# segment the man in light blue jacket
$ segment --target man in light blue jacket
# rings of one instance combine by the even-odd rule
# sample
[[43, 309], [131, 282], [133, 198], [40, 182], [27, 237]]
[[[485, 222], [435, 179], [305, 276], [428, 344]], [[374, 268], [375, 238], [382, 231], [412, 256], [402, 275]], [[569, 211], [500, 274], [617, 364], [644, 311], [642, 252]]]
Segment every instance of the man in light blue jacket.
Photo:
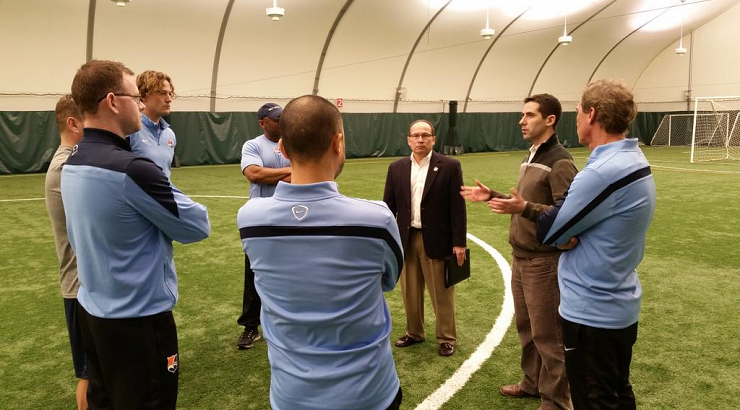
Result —
[[391, 318], [383, 293], [394, 288], [403, 265], [403, 252], [394, 216], [383, 202], [349, 198], [339, 193], [335, 179], [344, 165], [344, 134], [341, 115], [334, 105], [319, 96], [298, 97], [285, 107], [280, 120], [282, 139], [279, 144], [283, 155], [292, 161], [292, 183], [279, 182], [272, 197], [250, 199], [239, 211], [237, 221], [243, 245], [255, 274], [255, 285], [262, 302], [261, 321], [271, 367], [270, 403], [273, 410], [321, 409], [374, 410], [398, 409], [401, 402], [401, 390], [390, 346]]
[[73, 149], [62, 172], [61, 187], [69, 239], [77, 257], [79, 282], [78, 313], [88, 364], [90, 383], [87, 396], [90, 408], [174, 409], [176, 405], [179, 361], [176, 329], [172, 311], [178, 297], [177, 278], [174, 265], [172, 241], [190, 243], [205, 239], [211, 233], [207, 210], [172, 186], [163, 171], [149, 159], [133, 154], [125, 136], [137, 132], [141, 126], [139, 115], [142, 107], [132, 71], [119, 62], [92, 60], [79, 69], [72, 83], [72, 94], [85, 120], [83, 138]]
[[592, 151], [585, 167], [577, 174], [563, 199], [551, 210], [540, 216], [537, 229], [538, 239], [543, 243], [570, 249], [560, 256], [558, 275], [561, 298], [559, 310], [563, 323], [563, 341], [567, 372], [574, 409], [635, 409], [636, 403], [629, 377], [632, 347], [636, 341], [642, 289], [635, 269], [643, 258], [647, 231], [656, 205], [656, 189], [648, 161], [638, 147], [638, 140], [626, 138], [627, 129], [637, 112], [632, 93], [622, 83], [600, 80], [587, 85], [577, 107], [577, 131], [580, 143]]

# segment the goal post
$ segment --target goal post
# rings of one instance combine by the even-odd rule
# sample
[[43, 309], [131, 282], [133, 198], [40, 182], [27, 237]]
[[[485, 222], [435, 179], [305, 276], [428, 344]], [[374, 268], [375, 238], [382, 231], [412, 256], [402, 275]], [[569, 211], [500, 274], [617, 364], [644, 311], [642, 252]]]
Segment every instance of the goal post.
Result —
[[691, 146], [694, 114], [666, 114], [662, 119], [650, 142], [650, 146]]
[[740, 96], [721, 96], [719, 97], [696, 97], [695, 102], [692, 128], [691, 153], [691, 162], [725, 160], [740, 160]]

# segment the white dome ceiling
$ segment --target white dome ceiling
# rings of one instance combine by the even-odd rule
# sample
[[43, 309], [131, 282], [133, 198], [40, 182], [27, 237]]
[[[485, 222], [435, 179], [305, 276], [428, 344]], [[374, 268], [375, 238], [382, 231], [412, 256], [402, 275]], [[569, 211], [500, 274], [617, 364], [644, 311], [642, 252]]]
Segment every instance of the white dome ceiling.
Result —
[[[0, 80], [0, 110], [51, 109], [58, 94], [66, 93], [76, 69], [89, 57], [122, 61], [136, 72], [151, 68], [171, 75], [179, 96], [177, 110], [252, 111], [267, 99], [281, 101], [314, 92], [331, 99], [343, 98], [345, 110], [359, 112], [430, 112], [443, 110], [445, 100], [460, 100], [460, 111], [496, 111], [519, 108], [519, 102], [530, 93], [550, 92], [564, 101], [575, 101], [589, 78], [620, 78], [633, 88], [639, 101], [664, 109], [685, 109], [684, 92], [691, 89], [693, 96], [711, 94], [740, 94], [740, 75], [737, 70], [740, 9], [738, 0], [594, 0], [590, 1], [354, 0], [278, 0], [278, 6], [285, 8], [285, 16], [276, 22], [264, 14], [271, 0], [134, 0], [125, 8], [106, 0], [30, 0], [0, 2], [0, 36], [4, 39], [5, 62]], [[569, 46], [557, 46], [566, 12], [568, 32], [574, 39]], [[497, 31], [493, 39], [485, 40], [478, 33], [486, 25], [486, 7], [490, 13], [490, 27]], [[676, 56], [681, 21], [688, 55]], [[402, 97], [396, 100], [398, 86]]]

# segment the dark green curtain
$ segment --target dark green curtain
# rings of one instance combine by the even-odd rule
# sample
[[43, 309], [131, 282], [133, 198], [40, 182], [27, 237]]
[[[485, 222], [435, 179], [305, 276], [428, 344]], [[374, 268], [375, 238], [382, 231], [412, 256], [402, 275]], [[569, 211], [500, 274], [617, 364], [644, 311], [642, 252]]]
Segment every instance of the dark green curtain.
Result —
[[[169, 122], [177, 137], [176, 153], [181, 165], [223, 164], [239, 162], [243, 143], [262, 134], [255, 112], [228, 112], [220, 113], [198, 112], [173, 112], [169, 117]], [[422, 118], [434, 123], [438, 136], [435, 148], [440, 153], [445, 145], [453, 145], [449, 135], [449, 119], [447, 113], [347, 113], [343, 115], [348, 158], [381, 157], [408, 155], [410, 151], [405, 137], [411, 122]], [[0, 174], [23, 173], [45, 171], [59, 143], [59, 138], [53, 112], [44, 111], [40, 112], [0, 112]], [[529, 146], [522, 138], [518, 122], [521, 115], [518, 111], [499, 113], [458, 113], [457, 130], [458, 138], [455, 145], [462, 145], [465, 152], [505, 151], [525, 149]], [[630, 128], [629, 136], [639, 138], [645, 145], [649, 143], [665, 112], [640, 112]], [[561, 142], [567, 147], [579, 146], [577, 137], [574, 112], [565, 112], [556, 127]]]
[[41, 111], [39, 112], [0, 112], [0, 174], [10, 174], [42, 171], [46, 170], [60, 142], [60, 138], [53, 111]]

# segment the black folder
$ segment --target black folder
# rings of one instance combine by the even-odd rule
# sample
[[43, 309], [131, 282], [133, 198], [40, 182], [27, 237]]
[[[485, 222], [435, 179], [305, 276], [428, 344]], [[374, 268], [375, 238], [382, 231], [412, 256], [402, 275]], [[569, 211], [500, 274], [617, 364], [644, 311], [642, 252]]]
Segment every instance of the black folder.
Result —
[[459, 266], [457, 262], [457, 257], [453, 254], [445, 257], [445, 277], [444, 284], [446, 288], [448, 288], [470, 277], [470, 249], [465, 249], [466, 258], [462, 266]]

